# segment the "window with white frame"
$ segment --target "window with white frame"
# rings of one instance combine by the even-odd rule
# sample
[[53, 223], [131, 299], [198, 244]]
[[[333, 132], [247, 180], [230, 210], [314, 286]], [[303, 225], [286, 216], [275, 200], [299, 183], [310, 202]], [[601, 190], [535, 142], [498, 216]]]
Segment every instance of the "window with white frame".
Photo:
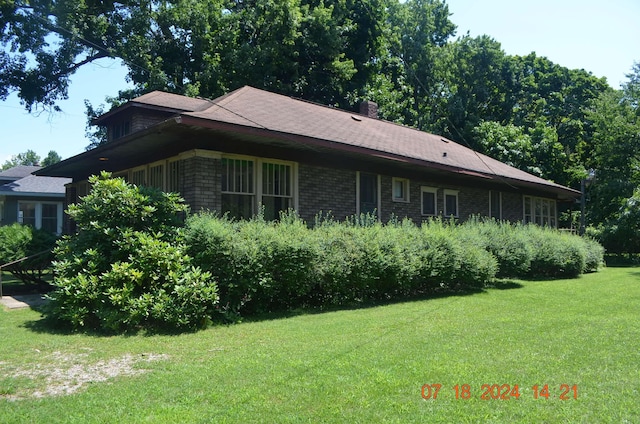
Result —
[[423, 186], [421, 189], [421, 214], [429, 216], [435, 216], [437, 212], [437, 188], [431, 187], [427, 187]]
[[264, 217], [268, 220], [278, 219], [280, 212], [295, 207], [294, 200], [294, 163], [267, 160], [246, 158], [224, 157], [221, 159], [222, 169], [221, 175], [222, 179], [221, 189], [222, 213], [228, 213], [231, 217], [249, 219], [255, 214], [258, 204], [264, 208]]
[[489, 209], [489, 216], [497, 220], [502, 220], [502, 194], [501, 192], [490, 190]]
[[458, 217], [459, 212], [458, 203], [458, 195], [459, 191], [455, 190], [444, 190], [444, 209], [445, 209], [444, 213], [445, 217]]
[[[173, 192], [180, 193], [181, 177], [180, 178], [181, 164], [180, 158], [171, 160], [156, 162], [149, 165], [142, 166], [127, 170], [118, 172], [112, 175], [116, 178], [123, 178], [126, 182], [140, 186], [144, 186], [153, 187], [168, 192]], [[80, 186], [78, 186], [78, 196], [82, 195], [86, 195], [86, 189], [81, 195]]]
[[248, 219], [251, 218], [254, 212], [255, 186], [254, 160], [226, 158], [222, 158], [222, 169], [221, 173], [222, 179], [221, 191], [222, 209], [223, 213], [228, 212], [231, 217]]
[[263, 162], [261, 175], [262, 183], [262, 194], [261, 203], [264, 208], [265, 219], [272, 220], [279, 218], [280, 211], [284, 211], [293, 207], [293, 193], [292, 168], [290, 164], [279, 163]]
[[524, 206], [524, 223], [534, 223], [543, 226], [547, 226], [555, 228], [557, 225], [557, 218], [556, 201], [552, 199], [529, 196], [523, 196]]
[[164, 163], [154, 164], [149, 166], [148, 186], [156, 188], [162, 190], [164, 189]]
[[31, 226], [35, 228], [36, 226], [36, 210], [37, 204], [33, 202], [18, 202], [18, 222], [23, 225], [27, 225]]
[[168, 161], [167, 167], [166, 190], [167, 192], [171, 192], [180, 193], [180, 161], [178, 160]]
[[146, 181], [146, 167], [142, 168], [140, 168], [134, 169], [131, 173], [131, 183], [138, 186], [143, 186], [147, 184]]
[[52, 203], [41, 203], [41, 229], [42, 229], [51, 233], [58, 233], [58, 204]]
[[392, 180], [392, 200], [395, 202], [409, 202], [409, 179], [397, 178], [393, 177]]
[[28, 225], [38, 229], [42, 229], [53, 233], [60, 234], [62, 230], [62, 226], [63, 202], [18, 202], [18, 222], [23, 225]]

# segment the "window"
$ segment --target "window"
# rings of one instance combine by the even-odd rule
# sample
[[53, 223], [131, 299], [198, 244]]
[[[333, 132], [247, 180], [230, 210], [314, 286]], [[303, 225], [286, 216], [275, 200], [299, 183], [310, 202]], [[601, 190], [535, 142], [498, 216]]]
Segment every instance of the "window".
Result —
[[129, 176], [129, 172], [127, 171], [122, 172], [114, 173], [113, 176], [115, 178], [122, 178], [125, 182], [129, 182], [130, 181]]
[[294, 202], [295, 164], [282, 162], [257, 159], [223, 157], [221, 161], [222, 168], [221, 172], [222, 212], [227, 213], [232, 217], [237, 218], [250, 219], [254, 214], [258, 205], [264, 207], [264, 217], [268, 220], [278, 219], [280, 211], [284, 211], [295, 206]]
[[180, 160], [169, 161], [167, 167], [167, 177], [166, 192], [173, 192], [180, 193]]
[[421, 215], [428, 215], [432, 216], [436, 215], [437, 207], [437, 188], [427, 187], [421, 187]]
[[37, 203], [30, 203], [20, 202], [18, 205], [19, 208], [18, 213], [18, 222], [23, 225], [27, 225], [31, 226], [35, 228], [36, 226], [36, 211]]
[[500, 192], [494, 191], [490, 191], [489, 216], [497, 220], [502, 220], [502, 197]]
[[142, 186], [146, 185], [146, 170], [147, 169], [144, 168], [140, 169], [136, 169], [132, 171], [131, 176], [131, 183], [138, 186]]
[[445, 217], [458, 217], [458, 191], [452, 190], [444, 190], [445, 210]]
[[533, 223], [543, 226], [557, 227], [556, 201], [551, 199], [542, 198], [530, 196], [524, 196], [524, 223]]
[[58, 233], [58, 224], [57, 220], [58, 216], [58, 205], [50, 203], [43, 203], [42, 208], [41, 227], [42, 229], [52, 233]]
[[29, 225], [35, 228], [45, 230], [53, 233], [60, 234], [62, 230], [62, 222], [63, 206], [62, 202], [18, 202], [18, 222], [24, 225]]
[[130, 132], [130, 121], [126, 120], [128, 121], [122, 121], [117, 123], [112, 126], [112, 140], [116, 140], [117, 139], [125, 136], [129, 134]]
[[380, 209], [378, 200], [379, 198], [379, 180], [378, 175], [374, 174], [359, 172], [357, 180], [357, 214], [376, 214], [379, 218]]
[[407, 179], [396, 178], [392, 178], [392, 200], [395, 202], [409, 202], [409, 180]]
[[164, 187], [164, 164], [157, 164], [149, 167], [149, 177], [148, 186], [156, 188], [162, 190]]
[[255, 192], [254, 189], [254, 160], [222, 158], [222, 211], [229, 212], [231, 217], [249, 219], [252, 217]]
[[114, 173], [114, 177], [121, 178], [127, 182], [134, 185], [151, 187], [168, 192], [181, 193], [181, 163], [180, 159], [172, 159], [174, 160], [156, 162], [149, 165], [142, 166], [125, 171]]
[[262, 205], [264, 208], [265, 219], [272, 220], [279, 218], [279, 212], [284, 211], [292, 207], [292, 173], [291, 166], [286, 164], [272, 163], [263, 162], [262, 165]]

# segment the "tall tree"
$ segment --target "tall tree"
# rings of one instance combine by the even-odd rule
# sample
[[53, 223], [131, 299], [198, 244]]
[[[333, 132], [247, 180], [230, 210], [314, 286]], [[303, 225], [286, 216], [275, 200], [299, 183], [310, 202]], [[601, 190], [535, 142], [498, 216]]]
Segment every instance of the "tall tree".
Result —
[[617, 213], [626, 200], [632, 196], [635, 188], [640, 187], [640, 119], [637, 106], [628, 98], [629, 94], [623, 91], [609, 89], [596, 100], [591, 102], [587, 114], [588, 122], [593, 131], [592, 153], [585, 165], [596, 170], [596, 181], [591, 190], [589, 206], [589, 217], [591, 222], [603, 222]]
[[[581, 70], [570, 70], [535, 54], [508, 57], [499, 42], [485, 35], [473, 38], [467, 34], [451, 42], [456, 30], [445, 0], [143, 0], [139, 2], [117, 2], [97, 0], [33, 0], [22, 2], [0, 1], [0, 100], [14, 90], [29, 111], [37, 105], [56, 109], [56, 101], [66, 98], [70, 75], [86, 64], [104, 57], [122, 58], [134, 87], [107, 100], [110, 107], [154, 89], [213, 98], [246, 84], [346, 109], [364, 98], [377, 101], [382, 118], [438, 133], [491, 154], [507, 149], [507, 158], [561, 184], [576, 186], [587, 168], [604, 166], [606, 146], [601, 142], [612, 137], [602, 132], [620, 116], [627, 123], [630, 109], [637, 117], [640, 65], [636, 63], [622, 94], [628, 106], [614, 106], [623, 100], [597, 99], [607, 88], [606, 81]], [[525, 139], [531, 143], [526, 160], [515, 161], [513, 147]], [[107, 110], [87, 104], [89, 117]], [[93, 147], [103, 138], [101, 133], [91, 130]], [[597, 110], [611, 118], [608, 124], [592, 114]], [[512, 133], [515, 139], [505, 141], [503, 135]]]
[[30, 149], [26, 151], [13, 156], [2, 165], [2, 171], [19, 165], [36, 166], [40, 164], [40, 156]]
[[45, 167], [48, 166], [55, 164], [61, 161], [62, 159], [60, 155], [56, 152], [56, 151], [53, 150], [49, 151], [47, 156], [43, 159], [41, 165]]
[[448, 83], [451, 93], [448, 99], [446, 112], [449, 123], [446, 134], [455, 140], [469, 145], [474, 148], [478, 147], [472, 136], [473, 130], [481, 121], [494, 121], [506, 124], [511, 123], [508, 116], [509, 110], [504, 103], [509, 94], [504, 83], [510, 79], [504, 73], [506, 56], [499, 42], [485, 35], [474, 38], [466, 35], [449, 45], [452, 53], [451, 75]]
[[630, 104], [635, 110], [638, 113], [640, 113], [640, 62], [635, 62], [630, 73], [626, 75], [628, 79], [628, 81], [622, 85], [623, 92], [626, 100], [628, 100]]
[[389, 14], [389, 22], [390, 34], [386, 35], [387, 45], [385, 54], [381, 57], [382, 71], [374, 80], [378, 85], [372, 91], [380, 96], [385, 93], [382, 110], [391, 112], [392, 106], [395, 110], [384, 117], [421, 129], [436, 131], [444, 126], [443, 106], [449, 90], [446, 73], [449, 64], [444, 47], [455, 32], [456, 27], [449, 18], [450, 14], [446, 3], [435, 0], [409, 0], [402, 3], [394, 3]]
[[129, 69], [129, 78], [136, 88], [127, 97], [155, 89], [191, 95], [215, 97], [246, 84], [286, 94], [294, 94], [316, 101], [344, 106], [347, 95], [361, 89], [377, 71], [383, 45], [389, 5], [398, 0], [325, 0], [145, 0], [138, 3], [64, 0], [33, 0], [28, 3], [1, 2], [0, 43], [5, 48], [0, 55], [0, 98], [6, 98], [11, 91], [17, 91], [19, 97], [29, 111], [37, 105], [55, 108], [57, 100], [66, 98], [70, 76], [81, 66], [104, 57], [121, 58]]

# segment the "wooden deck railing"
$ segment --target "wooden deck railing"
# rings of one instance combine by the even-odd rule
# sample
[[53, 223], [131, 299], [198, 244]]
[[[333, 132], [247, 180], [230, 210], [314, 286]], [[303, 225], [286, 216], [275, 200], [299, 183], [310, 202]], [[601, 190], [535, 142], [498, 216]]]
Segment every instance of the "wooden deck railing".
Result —
[[3, 296], [2, 281], [2, 273], [3, 269], [23, 262], [38, 257], [42, 256], [46, 254], [51, 254], [51, 250], [46, 250], [27, 257], [22, 258], [2, 265], [0, 265], [0, 298], [1, 300]]

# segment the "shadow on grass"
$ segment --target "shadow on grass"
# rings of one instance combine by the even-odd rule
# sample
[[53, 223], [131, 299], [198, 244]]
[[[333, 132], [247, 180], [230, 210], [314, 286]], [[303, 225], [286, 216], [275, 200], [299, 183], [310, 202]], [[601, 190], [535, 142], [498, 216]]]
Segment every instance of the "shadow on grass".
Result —
[[503, 290], [514, 289], [523, 287], [524, 286], [512, 280], [499, 280], [492, 283], [483, 288], [468, 287], [460, 286], [453, 288], [440, 288], [418, 293], [402, 295], [379, 299], [369, 299], [358, 302], [353, 302], [341, 304], [321, 305], [309, 305], [293, 309], [271, 311], [255, 313], [241, 318], [241, 322], [258, 322], [288, 318], [305, 315], [310, 315], [321, 314], [330, 312], [359, 310], [404, 303], [415, 302], [445, 298], [469, 296], [484, 293], [489, 289], [496, 289]]
[[511, 280], [507, 279], [499, 279], [488, 285], [487, 284], [487, 288], [495, 289], [500, 290], [506, 290], [522, 288], [523, 286], [522, 284], [516, 281]]
[[[92, 328], [74, 329], [67, 324], [53, 318], [47, 314], [46, 305], [41, 307], [31, 308], [43, 314], [40, 319], [25, 322], [22, 327], [27, 329], [35, 333], [57, 335], [72, 335], [81, 334], [86, 336], [99, 338], [106, 337], [120, 336], [124, 337], [153, 336], [157, 335], [168, 336], [177, 336], [183, 334], [199, 332], [199, 329], [192, 330], [160, 329], [136, 328], [128, 330], [118, 331], [112, 331]], [[215, 326], [223, 323], [214, 323]]]
[[[338, 304], [319, 305], [311, 299], [303, 306], [291, 309], [277, 309], [250, 313], [245, 316], [221, 316], [214, 320], [213, 326], [222, 325], [228, 325], [243, 322], [259, 322], [290, 318], [298, 316], [320, 314], [341, 311], [359, 310], [404, 303], [455, 297], [469, 296], [484, 293], [489, 289], [507, 290], [521, 288], [523, 284], [507, 279], [499, 279], [482, 288], [470, 287], [461, 285], [453, 288], [433, 288], [419, 292], [404, 294], [389, 295], [381, 298], [369, 299]], [[82, 334], [97, 337], [107, 337], [115, 335], [130, 336], [175, 335], [196, 332], [199, 330], [184, 331], [153, 329], [137, 329], [119, 333], [88, 329], [74, 330], [47, 315], [47, 304], [31, 308], [43, 314], [41, 319], [25, 322], [23, 327], [37, 333], [43, 333], [61, 335]]]

